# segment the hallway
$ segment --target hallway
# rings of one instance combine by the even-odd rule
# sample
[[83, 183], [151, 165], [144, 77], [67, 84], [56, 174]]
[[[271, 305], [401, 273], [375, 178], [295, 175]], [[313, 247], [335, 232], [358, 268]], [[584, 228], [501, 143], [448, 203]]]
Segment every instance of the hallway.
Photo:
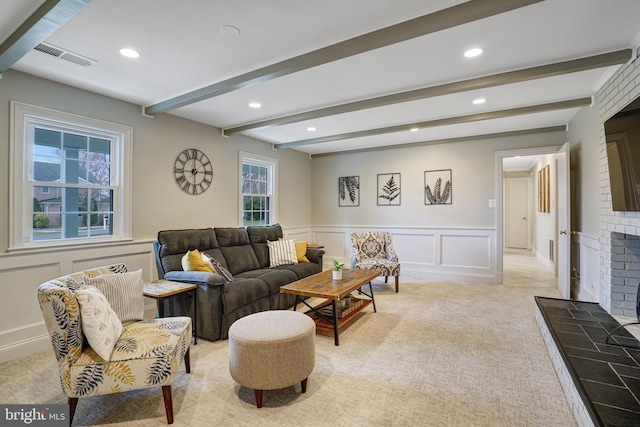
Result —
[[505, 248], [503, 255], [503, 284], [509, 286], [538, 287], [545, 288], [552, 287], [557, 290], [557, 279], [553, 271], [549, 270], [542, 262], [538, 260], [531, 250], [523, 249], [515, 249]]

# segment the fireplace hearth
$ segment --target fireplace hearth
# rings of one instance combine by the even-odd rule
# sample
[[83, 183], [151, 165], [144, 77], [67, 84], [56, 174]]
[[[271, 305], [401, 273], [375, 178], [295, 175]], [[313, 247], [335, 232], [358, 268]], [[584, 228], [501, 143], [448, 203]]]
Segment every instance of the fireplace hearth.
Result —
[[[599, 305], [595, 303], [536, 297], [537, 308], [536, 318], [558, 376], [577, 422], [581, 426], [637, 426], [640, 419], [640, 342]], [[608, 335], [612, 343], [607, 345]], [[636, 300], [638, 296], [636, 288]]]

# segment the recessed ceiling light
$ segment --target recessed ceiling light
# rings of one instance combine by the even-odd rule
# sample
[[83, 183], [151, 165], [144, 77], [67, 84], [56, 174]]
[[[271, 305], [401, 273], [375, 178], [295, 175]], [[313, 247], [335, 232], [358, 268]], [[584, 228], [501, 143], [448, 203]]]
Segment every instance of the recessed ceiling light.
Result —
[[473, 104], [478, 105], [484, 104], [486, 101], [486, 99], [484, 98], [478, 98], [474, 100], [473, 99]]
[[414, 127], [409, 130], [412, 132], [416, 132], [420, 129], [418, 127]]
[[124, 48], [119, 50], [120, 54], [126, 57], [131, 58], [137, 58], [141, 55], [136, 50], [129, 48]]
[[474, 48], [467, 50], [464, 54], [465, 57], [470, 58], [476, 57], [482, 54], [483, 53], [483, 49], [481, 48]]
[[315, 132], [316, 130], [316, 128], [312, 126], [308, 127], [307, 126], [307, 131], [310, 132]]
[[229, 38], [235, 38], [239, 36], [240, 34], [240, 29], [234, 26], [230, 25], [224, 25], [219, 28], [219, 31], [222, 36]]
[[249, 102], [249, 107], [254, 109], [258, 109], [262, 107], [262, 104], [258, 102], [251, 102], [250, 104]]

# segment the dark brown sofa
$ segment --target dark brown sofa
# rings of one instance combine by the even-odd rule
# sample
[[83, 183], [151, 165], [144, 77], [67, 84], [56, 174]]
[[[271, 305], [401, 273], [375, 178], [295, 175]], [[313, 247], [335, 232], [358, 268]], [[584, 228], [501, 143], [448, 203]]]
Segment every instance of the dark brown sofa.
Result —
[[[300, 279], [322, 271], [322, 258], [324, 250], [308, 248], [306, 255], [310, 262], [301, 263], [270, 268], [268, 242], [283, 237], [281, 225], [231, 228], [215, 228], [160, 231], [154, 249], [159, 278], [169, 280], [197, 284], [197, 336], [213, 341], [227, 338], [228, 329], [235, 320], [255, 312], [290, 308], [295, 300], [293, 295], [280, 293], [280, 287]], [[186, 252], [195, 249], [207, 254], [219, 261], [233, 276], [233, 281], [228, 281], [218, 274], [195, 271], [183, 271], [181, 261]], [[191, 312], [193, 303], [187, 294], [164, 300], [166, 315], [183, 315]]]

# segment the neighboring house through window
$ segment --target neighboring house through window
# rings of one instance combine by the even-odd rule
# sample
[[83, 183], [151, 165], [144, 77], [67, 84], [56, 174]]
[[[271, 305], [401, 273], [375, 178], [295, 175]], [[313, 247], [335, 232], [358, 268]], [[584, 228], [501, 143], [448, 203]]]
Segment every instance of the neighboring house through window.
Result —
[[23, 104], [12, 101], [13, 127], [12, 138], [13, 148], [12, 177], [13, 205], [11, 211], [12, 231], [11, 248], [122, 239], [130, 237], [130, 211], [131, 128], [115, 124]]
[[268, 225], [276, 222], [276, 199], [275, 194], [277, 170], [277, 159], [241, 152], [240, 155], [240, 165], [241, 175], [240, 179], [241, 195], [241, 224], [244, 226], [259, 225]]

